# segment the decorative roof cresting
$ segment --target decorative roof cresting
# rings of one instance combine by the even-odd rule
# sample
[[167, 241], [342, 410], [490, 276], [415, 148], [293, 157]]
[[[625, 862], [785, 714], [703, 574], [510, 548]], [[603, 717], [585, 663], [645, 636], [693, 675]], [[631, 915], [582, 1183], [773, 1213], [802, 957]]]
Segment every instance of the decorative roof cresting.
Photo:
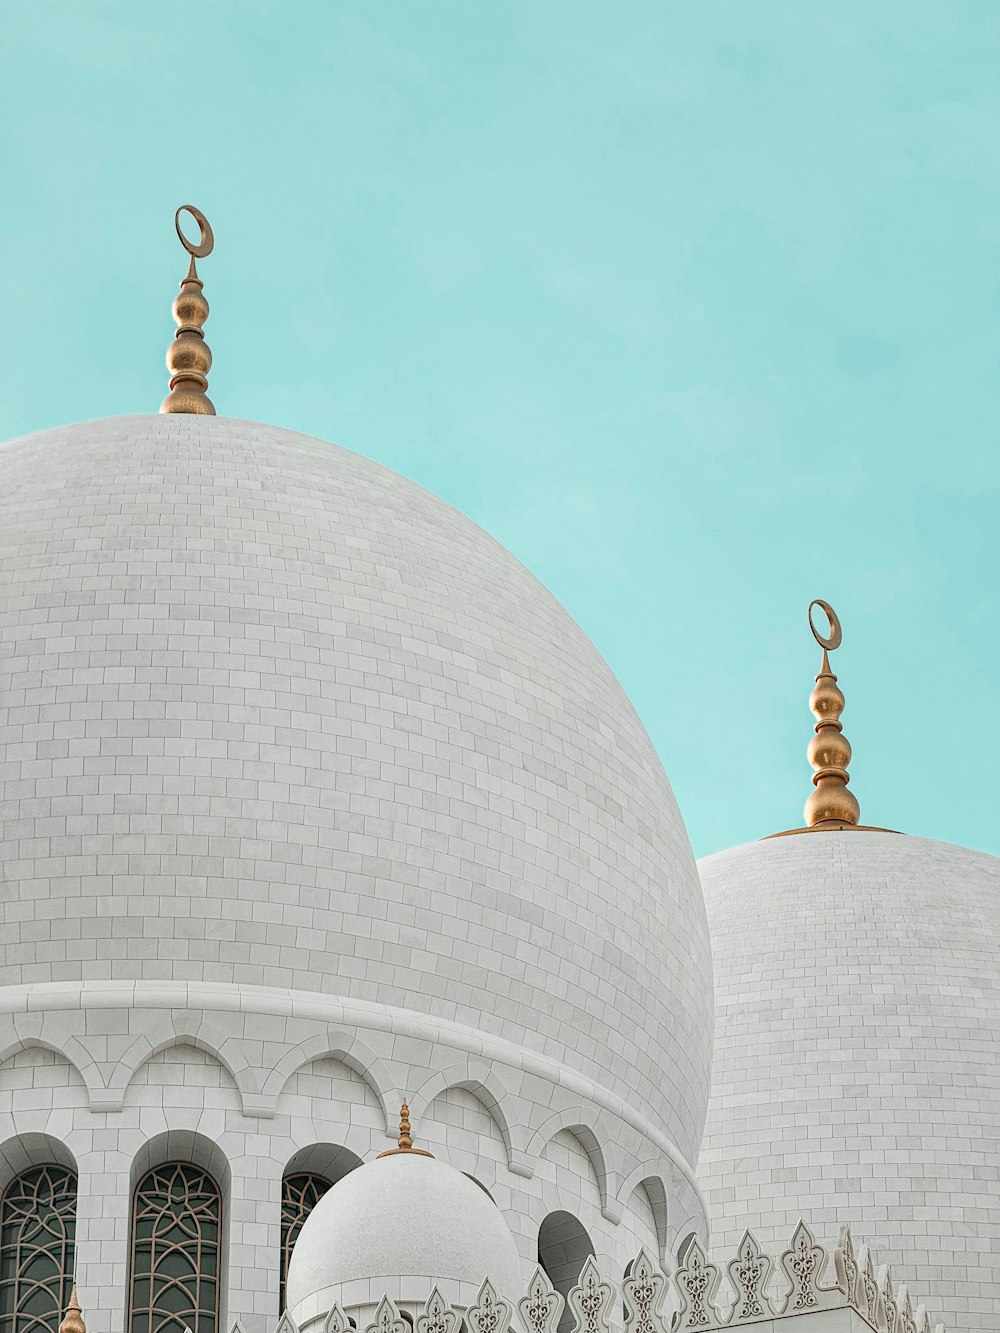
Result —
[[[212, 364], [212, 355], [204, 337], [203, 326], [209, 316], [209, 305], [203, 293], [203, 285], [197, 274], [195, 260], [209, 256], [214, 248], [214, 236], [210, 225], [202, 212], [192, 205], [183, 205], [175, 212], [175, 228], [182, 245], [190, 257], [188, 272], [180, 284], [180, 290], [173, 303], [173, 316], [178, 326], [174, 339], [167, 351], [166, 364], [170, 373], [169, 392], [160, 408], [160, 413], [177, 413], [215, 415], [215, 407], [207, 396], [208, 374]], [[199, 227], [199, 240], [196, 244], [184, 234], [181, 223], [182, 213], [189, 213]]]

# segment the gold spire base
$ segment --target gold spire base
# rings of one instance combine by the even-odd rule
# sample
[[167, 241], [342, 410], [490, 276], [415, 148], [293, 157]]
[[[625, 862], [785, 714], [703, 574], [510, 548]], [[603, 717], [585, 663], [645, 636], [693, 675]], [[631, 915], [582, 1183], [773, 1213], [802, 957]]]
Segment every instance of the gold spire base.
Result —
[[836, 831], [877, 832], [901, 835], [901, 831], [877, 826], [867, 826], [841, 820], [830, 820], [820, 823], [786, 830], [767, 835], [762, 840], [767, 840], [804, 834], [819, 833]]
[[170, 392], [161, 405], [159, 410], [160, 414], [187, 414], [216, 415], [216, 409], [203, 390], [194, 381], [187, 380], [179, 382], [176, 387], [172, 387]]

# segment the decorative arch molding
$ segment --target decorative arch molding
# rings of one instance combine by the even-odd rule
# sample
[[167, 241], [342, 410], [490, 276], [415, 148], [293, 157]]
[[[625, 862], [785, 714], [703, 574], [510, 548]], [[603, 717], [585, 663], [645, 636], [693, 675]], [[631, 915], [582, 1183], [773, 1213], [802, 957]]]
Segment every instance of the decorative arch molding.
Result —
[[667, 1239], [668, 1254], [677, 1252], [680, 1241], [686, 1242], [689, 1233], [694, 1233], [706, 1243], [708, 1236], [708, 1211], [701, 1191], [671, 1164], [668, 1180], [669, 1197], [671, 1206]]
[[469, 1092], [484, 1108], [497, 1126], [506, 1151], [508, 1170], [528, 1179], [535, 1173], [528, 1152], [528, 1132], [519, 1122], [513, 1096], [504, 1085], [493, 1067], [488, 1062], [469, 1060], [431, 1074], [414, 1092], [410, 1099], [411, 1116], [415, 1118], [424, 1115], [437, 1097], [453, 1088]]
[[106, 1095], [106, 1089], [98, 1067], [90, 1054], [75, 1036], [58, 1037], [41, 1032], [21, 1035], [15, 1026], [15, 1035], [4, 1041], [0, 1040], [0, 1066], [19, 1052], [35, 1048], [53, 1053], [67, 1063], [82, 1081], [86, 1089], [89, 1109], [101, 1109], [100, 1104]]
[[623, 1213], [633, 1192], [640, 1187], [644, 1188], [652, 1210], [656, 1231], [658, 1258], [662, 1267], [669, 1260], [671, 1180], [670, 1162], [659, 1159], [636, 1167], [623, 1182], [618, 1192], [616, 1201]]
[[78, 1174], [78, 1166], [74, 1154], [62, 1140], [43, 1132], [28, 1132], [11, 1136], [0, 1145], [0, 1196], [4, 1193], [8, 1185], [21, 1173], [32, 1168], [52, 1163]]
[[228, 1157], [218, 1143], [195, 1130], [176, 1129], [165, 1131], [146, 1140], [135, 1153], [131, 1166], [129, 1188], [131, 1194], [142, 1177], [155, 1167], [174, 1161], [187, 1162], [211, 1174], [221, 1190], [225, 1213], [231, 1194], [232, 1172]]
[[91, 1109], [111, 1112], [122, 1111], [127, 1091], [140, 1068], [165, 1050], [184, 1045], [192, 1046], [210, 1056], [228, 1073], [240, 1096], [244, 1114], [268, 1114], [260, 1111], [248, 1111], [247, 1104], [252, 1103], [257, 1093], [253, 1070], [239, 1049], [239, 1043], [209, 1022], [187, 1016], [180, 1016], [159, 1025], [160, 1032], [138, 1035], [115, 1066], [100, 1105], [91, 1100]]
[[618, 1202], [618, 1182], [621, 1172], [610, 1169], [602, 1139], [610, 1143], [610, 1136], [600, 1117], [591, 1124], [590, 1112], [583, 1106], [573, 1106], [553, 1113], [536, 1129], [528, 1145], [528, 1156], [533, 1160], [539, 1158], [549, 1143], [558, 1133], [567, 1130], [577, 1137], [591, 1162], [598, 1184], [602, 1214], [608, 1220], [616, 1224], [621, 1221], [622, 1212]]
[[383, 1115], [386, 1135], [395, 1139], [398, 1132], [399, 1108], [402, 1098], [383, 1062], [355, 1032], [331, 1029], [325, 1033], [316, 1034], [288, 1050], [264, 1079], [260, 1099], [272, 1107], [269, 1114], [273, 1115], [280, 1097], [291, 1077], [305, 1065], [315, 1060], [328, 1058], [339, 1061], [364, 1081], [376, 1097]]

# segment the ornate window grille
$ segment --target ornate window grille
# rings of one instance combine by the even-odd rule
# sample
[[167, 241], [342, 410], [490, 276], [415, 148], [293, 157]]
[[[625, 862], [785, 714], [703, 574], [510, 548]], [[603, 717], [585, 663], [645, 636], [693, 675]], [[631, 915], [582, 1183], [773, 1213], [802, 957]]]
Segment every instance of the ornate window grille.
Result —
[[292, 1249], [306, 1219], [319, 1199], [331, 1187], [331, 1182], [321, 1175], [308, 1172], [298, 1172], [284, 1176], [282, 1183], [281, 1234], [279, 1286], [279, 1311], [284, 1313], [286, 1280]]
[[7, 1187], [0, 1202], [0, 1327], [7, 1333], [50, 1333], [58, 1324], [69, 1301], [72, 1282], [77, 1194], [77, 1177], [73, 1171], [53, 1164], [35, 1167], [21, 1173]]
[[133, 1199], [129, 1333], [217, 1333], [219, 1318], [221, 1207], [220, 1189], [210, 1175], [191, 1164], [175, 1162], [151, 1169], [138, 1183]]

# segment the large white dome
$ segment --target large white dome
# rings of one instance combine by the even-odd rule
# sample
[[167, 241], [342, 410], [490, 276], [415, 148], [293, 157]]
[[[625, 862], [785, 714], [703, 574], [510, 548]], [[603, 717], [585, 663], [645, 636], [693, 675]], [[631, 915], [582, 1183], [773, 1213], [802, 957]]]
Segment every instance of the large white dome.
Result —
[[323, 992], [453, 1020], [544, 1053], [615, 1089], [696, 1158], [703, 1123], [711, 1045], [711, 972], [703, 904], [685, 831], [656, 752], [609, 668], [570, 617], [512, 556], [454, 510], [387, 469], [323, 442], [255, 423], [195, 416], [138, 416], [71, 426], [9, 443], [0, 450], [0, 733], [3, 737], [0, 985], [126, 981], [240, 984]]
[[802, 1215], [820, 1232], [844, 1222], [891, 1262], [894, 1278], [909, 1283], [954, 1333], [997, 1328], [1000, 1288], [1000, 861], [982, 853], [908, 836], [854, 831], [815, 832], [752, 843], [700, 861], [714, 946], [717, 1008], [715, 1070], [700, 1176], [708, 1198], [715, 1253], [734, 1252], [744, 1228], [750, 1227], [764, 1243], [782, 1242]]
[[369, 1163], [348, 1174], [321, 1198], [304, 1224], [294, 1248], [288, 1274], [287, 1309], [304, 1333], [326, 1318], [335, 1302], [350, 1313], [362, 1310], [370, 1314], [383, 1295], [409, 1305], [422, 1304], [435, 1284], [450, 1303], [464, 1307], [472, 1304], [486, 1276], [512, 1304], [520, 1298], [522, 1285], [521, 1266], [514, 1239], [501, 1213], [482, 1187], [444, 1162], [413, 1152], [398, 1152]]

